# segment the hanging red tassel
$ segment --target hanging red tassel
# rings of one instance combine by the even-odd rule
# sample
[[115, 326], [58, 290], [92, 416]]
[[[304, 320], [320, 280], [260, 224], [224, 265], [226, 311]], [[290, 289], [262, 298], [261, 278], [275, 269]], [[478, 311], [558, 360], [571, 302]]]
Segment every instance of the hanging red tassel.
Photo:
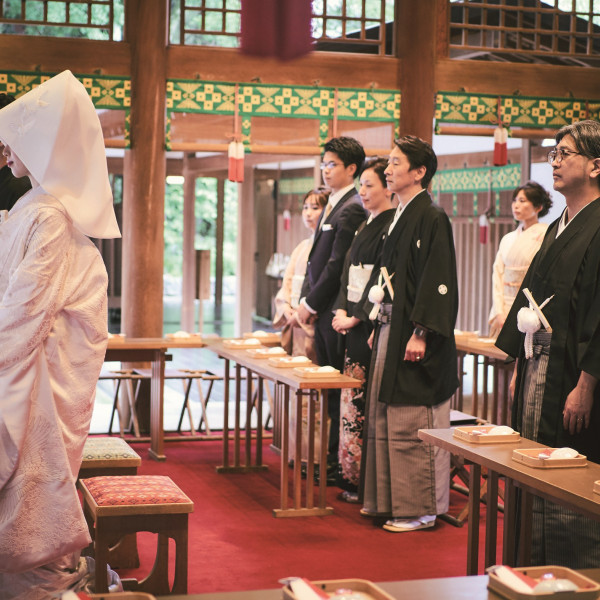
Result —
[[289, 210], [285, 209], [283, 212], [283, 227], [284, 231], [289, 231], [291, 227], [291, 214]]
[[231, 141], [228, 147], [228, 177], [229, 181], [240, 183], [244, 181], [244, 154], [245, 152], [243, 143], [241, 142]]
[[241, 184], [244, 180], [244, 160], [245, 150], [243, 142], [237, 142], [236, 145], [235, 162], [236, 160], [236, 181]]
[[489, 223], [487, 216], [483, 213], [479, 218], [479, 240], [481, 244], [487, 244], [488, 241]]
[[228, 180], [232, 182], [236, 182], [236, 141], [231, 141], [228, 147]]
[[494, 145], [493, 162], [494, 166], [502, 166], [506, 165], [508, 161], [507, 156], [507, 143], [508, 133], [506, 128], [502, 127], [497, 127], [494, 132]]

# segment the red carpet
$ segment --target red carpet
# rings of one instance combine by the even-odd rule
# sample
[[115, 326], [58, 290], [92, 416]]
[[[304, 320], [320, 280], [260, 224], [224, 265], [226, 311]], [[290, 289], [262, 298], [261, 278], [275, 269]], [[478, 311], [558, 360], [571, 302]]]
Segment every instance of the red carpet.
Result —
[[[328, 488], [328, 505], [334, 508], [334, 514], [324, 517], [294, 518], [273, 518], [272, 512], [279, 500], [279, 457], [265, 445], [264, 460], [270, 467], [268, 472], [244, 474], [217, 474], [214, 467], [221, 464], [221, 442], [175, 442], [166, 444], [167, 462], [159, 463], [148, 458], [147, 445], [134, 444], [134, 448], [143, 458], [140, 474], [160, 474], [170, 476], [195, 503], [195, 511], [190, 517], [189, 544], [189, 594], [279, 587], [278, 579], [288, 576], [302, 576], [313, 579], [363, 578], [374, 581], [389, 581], [466, 575], [467, 526], [457, 528], [439, 519], [434, 528], [411, 533], [391, 534], [359, 514], [359, 505], [350, 505], [337, 499], [338, 488]], [[137, 571], [120, 571], [121, 576], [139, 576], [149, 571], [154, 554], [155, 535], [138, 534], [142, 568]], [[466, 503], [465, 496], [452, 491], [450, 513], [457, 515]], [[486, 508], [482, 504], [481, 541]], [[481, 548], [480, 565], [483, 565], [483, 548]], [[502, 558], [499, 549], [497, 562]], [[499, 528], [503, 520], [499, 514]]]

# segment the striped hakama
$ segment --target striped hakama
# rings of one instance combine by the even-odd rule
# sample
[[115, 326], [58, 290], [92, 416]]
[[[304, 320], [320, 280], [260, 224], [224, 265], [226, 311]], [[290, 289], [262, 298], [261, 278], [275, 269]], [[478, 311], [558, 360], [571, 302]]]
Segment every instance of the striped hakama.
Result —
[[376, 338], [377, 344], [367, 405], [368, 419], [366, 461], [364, 488], [364, 509], [398, 518], [442, 514], [448, 510], [450, 457], [448, 452], [422, 442], [417, 435], [418, 429], [429, 428], [448, 428], [450, 424], [449, 400], [432, 407], [428, 406], [388, 404], [377, 401], [381, 382], [389, 336], [390, 325], [381, 323]]
[[[577, 569], [586, 568], [596, 568], [600, 566], [600, 522], [589, 518], [542, 498], [534, 495], [533, 502], [531, 565], [559, 565]], [[537, 441], [550, 350], [551, 332], [539, 331], [534, 334], [534, 356], [526, 362], [522, 389], [523, 405], [521, 429], [521, 435], [526, 438]]]

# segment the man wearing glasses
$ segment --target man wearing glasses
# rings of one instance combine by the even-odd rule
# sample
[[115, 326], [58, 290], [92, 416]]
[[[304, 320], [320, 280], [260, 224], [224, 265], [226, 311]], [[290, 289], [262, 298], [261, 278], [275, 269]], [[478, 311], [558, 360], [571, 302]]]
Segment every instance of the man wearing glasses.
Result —
[[[588, 119], [562, 128], [556, 135], [556, 148], [547, 155], [553, 170], [554, 188], [566, 198], [566, 208], [560, 218], [550, 226], [540, 249], [528, 271], [521, 288], [530, 290], [536, 306], [530, 305], [522, 290], [518, 294], [496, 343], [498, 347], [518, 359], [511, 386], [514, 391], [513, 425], [525, 438], [532, 439], [552, 448], [571, 447], [595, 462], [600, 462], [600, 388], [597, 384], [600, 374], [600, 123]], [[600, 523], [535, 496], [534, 501], [532, 556], [532, 565], [556, 564], [575, 568], [583, 568], [600, 565]], [[533, 308], [540, 321], [538, 330], [525, 324], [520, 309]], [[523, 330], [527, 333], [523, 343]]]
[[[325, 144], [321, 167], [324, 184], [332, 190], [328, 202], [321, 216], [309, 256], [302, 291], [302, 297], [296, 315], [300, 323], [315, 320], [315, 347], [319, 364], [331, 366], [342, 371], [345, 350], [338, 343], [338, 335], [332, 327], [333, 312], [332, 307], [338, 293], [345, 257], [359, 225], [367, 217], [355, 186], [355, 178], [359, 176], [365, 157], [364, 149], [357, 140], [347, 137], [333, 138]], [[328, 454], [328, 483], [335, 484], [338, 464], [339, 420], [339, 390], [330, 390], [328, 407], [330, 420], [330, 428]]]

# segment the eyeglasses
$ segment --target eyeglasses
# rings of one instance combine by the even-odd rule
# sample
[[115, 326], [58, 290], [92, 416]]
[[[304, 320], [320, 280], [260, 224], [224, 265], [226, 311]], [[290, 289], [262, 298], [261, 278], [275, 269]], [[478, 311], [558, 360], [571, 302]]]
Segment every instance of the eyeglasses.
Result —
[[548, 153], [547, 158], [549, 165], [556, 161], [559, 166], [563, 160], [567, 157], [571, 155], [581, 155], [581, 153], [575, 151], [567, 150], [563, 148], [555, 148]]
[[332, 169], [341, 164], [334, 161], [330, 161], [328, 162], [321, 162], [320, 165], [320, 169], [323, 170], [328, 169]]

